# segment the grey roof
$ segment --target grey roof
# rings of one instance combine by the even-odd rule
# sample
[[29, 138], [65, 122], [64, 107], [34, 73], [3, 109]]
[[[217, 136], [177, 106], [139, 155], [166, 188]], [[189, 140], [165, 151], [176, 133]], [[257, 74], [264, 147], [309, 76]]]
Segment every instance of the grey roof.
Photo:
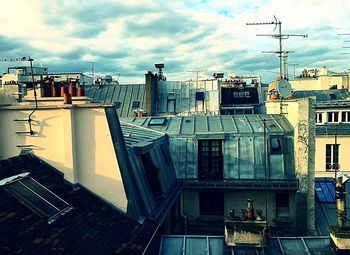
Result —
[[163, 133], [147, 128], [138, 126], [128, 123], [121, 121], [121, 126], [125, 142], [127, 147], [130, 148], [134, 146], [140, 146], [147, 145], [165, 136], [165, 133]]
[[294, 93], [296, 97], [296, 98], [315, 97], [317, 102], [332, 100], [345, 100], [350, 99], [350, 92], [346, 89], [333, 89], [331, 90], [317, 90], [295, 91]]
[[[260, 255], [265, 254], [263, 248], [247, 247], [228, 247], [224, 245], [224, 236], [162, 236], [159, 255], [175, 255], [182, 254], [186, 255], [189, 254], [193, 255], [218, 254], [230, 254], [251, 255], [249, 254]], [[288, 255], [311, 254], [319, 254], [328, 255], [336, 254], [330, 242], [330, 237], [291, 237], [285, 238], [277, 237], [268, 239], [268, 247], [267, 254], [276, 255], [288, 254]]]
[[136, 108], [133, 108], [133, 101], [140, 101], [139, 105], [136, 109], [145, 109], [145, 84], [129, 84], [125, 85], [121, 84], [122, 85], [103, 85], [100, 87], [88, 85], [84, 87], [86, 96], [91, 98], [95, 101], [103, 103], [108, 103], [106, 104], [113, 103], [120, 104], [119, 108], [117, 107], [118, 116], [123, 117], [129, 117], [133, 116], [133, 112]]
[[[199, 116], [177, 117], [162, 117], [130, 118], [124, 118], [121, 120], [140, 126], [146, 127], [166, 133], [170, 135], [194, 136], [202, 133], [205, 134], [231, 133], [240, 134], [247, 134], [264, 133], [264, 127], [263, 120], [266, 119], [266, 133], [282, 133], [293, 132], [293, 128], [285, 117], [280, 115], [260, 115], [232, 115], [210, 116]], [[161, 118], [166, 119], [162, 125], [156, 125], [152, 124], [152, 120]]]
[[350, 135], [350, 124], [348, 123], [338, 123], [340, 124], [336, 124], [332, 125], [333, 124], [316, 125], [316, 135], [319, 136], [334, 136], [335, 132], [335, 130], [334, 126], [336, 126], [337, 134], [338, 135]]

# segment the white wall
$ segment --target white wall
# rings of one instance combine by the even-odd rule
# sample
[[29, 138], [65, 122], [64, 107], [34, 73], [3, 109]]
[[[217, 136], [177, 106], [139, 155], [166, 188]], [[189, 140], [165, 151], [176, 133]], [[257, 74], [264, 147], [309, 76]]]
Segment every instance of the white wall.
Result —
[[32, 149], [34, 153], [48, 163], [64, 173], [64, 177], [69, 181], [73, 183], [79, 183], [125, 212], [127, 208], [127, 200], [117, 160], [110, 135], [109, 129], [103, 106], [92, 105], [83, 107], [68, 105], [64, 106], [54, 106], [42, 108], [36, 111], [32, 117], [33, 119], [32, 124], [35, 135], [31, 136], [26, 134], [16, 134], [15, 131], [29, 131], [29, 127], [27, 122], [15, 122], [14, 119], [26, 119], [32, 111], [27, 107], [20, 106], [4, 107], [0, 108], [0, 144], [0, 159], [18, 155], [22, 149], [15, 146], [18, 145], [33, 145]]

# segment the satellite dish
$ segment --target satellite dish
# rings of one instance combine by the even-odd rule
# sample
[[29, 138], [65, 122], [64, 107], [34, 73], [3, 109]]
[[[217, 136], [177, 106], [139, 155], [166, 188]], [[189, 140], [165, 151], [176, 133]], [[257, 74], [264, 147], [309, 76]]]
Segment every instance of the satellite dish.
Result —
[[290, 83], [286, 80], [281, 80], [278, 82], [277, 89], [277, 90], [279, 94], [282, 98], [286, 98], [292, 94], [292, 89]]

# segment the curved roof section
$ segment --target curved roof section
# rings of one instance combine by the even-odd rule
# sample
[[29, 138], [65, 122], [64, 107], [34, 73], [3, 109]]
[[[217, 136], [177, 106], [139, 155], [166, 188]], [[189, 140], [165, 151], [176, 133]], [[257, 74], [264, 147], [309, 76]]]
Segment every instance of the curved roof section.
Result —
[[130, 118], [122, 118], [123, 121], [131, 123], [135, 125], [145, 127], [165, 133], [169, 135], [175, 135], [192, 136], [203, 133], [206, 134], [215, 134], [220, 133], [225, 134], [229, 133], [238, 134], [247, 134], [249, 135], [260, 134], [264, 132], [264, 121], [266, 125], [266, 132], [268, 133], [285, 134], [283, 133], [293, 132], [293, 128], [285, 117], [280, 115], [266, 115], [261, 114], [257, 115], [232, 115], [210, 116], [162, 117]]

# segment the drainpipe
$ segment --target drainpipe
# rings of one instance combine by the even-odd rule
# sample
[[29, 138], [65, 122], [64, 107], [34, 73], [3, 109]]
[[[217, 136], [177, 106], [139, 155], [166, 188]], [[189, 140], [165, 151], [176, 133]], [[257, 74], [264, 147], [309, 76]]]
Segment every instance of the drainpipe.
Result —
[[181, 197], [180, 195], [181, 203], [180, 201], [181, 206], [181, 210], [180, 211], [181, 217], [183, 217], [184, 221], [184, 226], [185, 234], [187, 234], [187, 214], [186, 216], [183, 212], [184, 203], [183, 194], [181, 191]]

